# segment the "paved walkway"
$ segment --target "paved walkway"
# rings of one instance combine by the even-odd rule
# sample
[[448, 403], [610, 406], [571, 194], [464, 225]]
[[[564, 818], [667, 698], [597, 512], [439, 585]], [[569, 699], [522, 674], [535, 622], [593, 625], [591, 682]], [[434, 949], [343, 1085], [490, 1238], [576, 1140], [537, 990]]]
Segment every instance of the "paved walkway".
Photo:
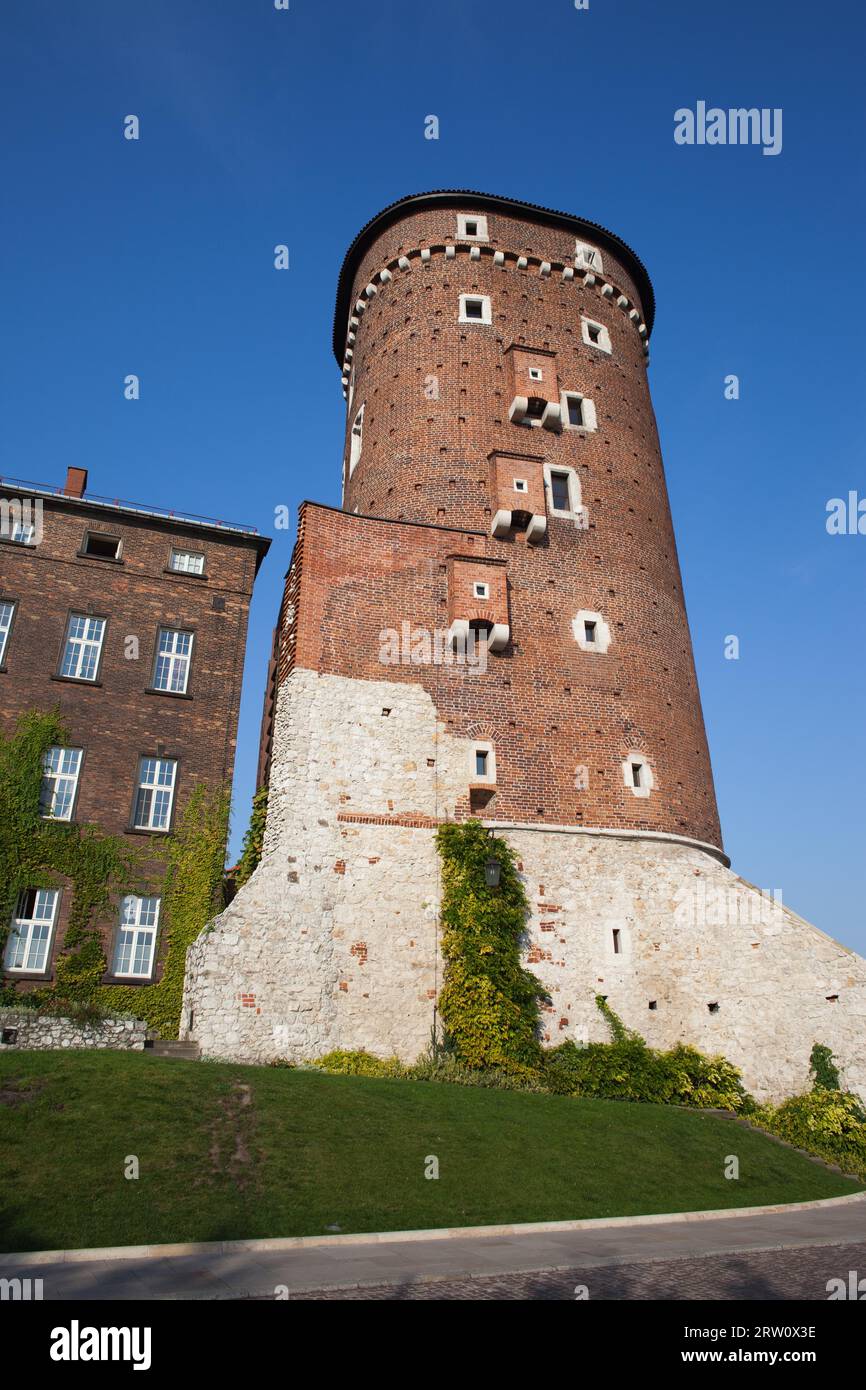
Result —
[[[291, 1295], [356, 1288], [356, 1296], [415, 1297], [408, 1287], [429, 1282], [425, 1297], [464, 1297], [446, 1290], [474, 1285], [473, 1297], [563, 1297], [562, 1289], [578, 1283], [596, 1284], [596, 1297], [769, 1297], [768, 1293], [719, 1293], [736, 1264], [714, 1258], [714, 1268], [674, 1269], [672, 1262], [696, 1262], [708, 1256], [751, 1256], [743, 1269], [757, 1289], [770, 1278], [783, 1290], [800, 1267], [810, 1287], [819, 1283], [819, 1293], [779, 1292], [775, 1297], [826, 1297], [826, 1278], [846, 1276], [851, 1268], [866, 1276], [866, 1196], [839, 1204], [802, 1210], [698, 1219], [676, 1217], [646, 1225], [625, 1221], [579, 1229], [391, 1240], [336, 1237], [325, 1242], [275, 1250], [232, 1248], [162, 1256], [159, 1251], [131, 1258], [45, 1260], [33, 1255], [16, 1262], [14, 1256], [0, 1256], [0, 1277], [41, 1277], [44, 1299], [201, 1299], [274, 1298], [279, 1288]], [[566, 1271], [566, 1280], [544, 1285], [557, 1291], [548, 1294], [520, 1292], [538, 1283], [525, 1276]], [[524, 1276], [503, 1284], [514, 1292], [485, 1292], [474, 1280], [504, 1276]], [[651, 1287], [687, 1288], [690, 1278], [702, 1293], [652, 1293]], [[807, 1258], [802, 1250], [821, 1246], [839, 1247]], [[630, 1284], [644, 1292], [601, 1292]], [[755, 1252], [789, 1252], [782, 1258], [767, 1253], [757, 1260]]]

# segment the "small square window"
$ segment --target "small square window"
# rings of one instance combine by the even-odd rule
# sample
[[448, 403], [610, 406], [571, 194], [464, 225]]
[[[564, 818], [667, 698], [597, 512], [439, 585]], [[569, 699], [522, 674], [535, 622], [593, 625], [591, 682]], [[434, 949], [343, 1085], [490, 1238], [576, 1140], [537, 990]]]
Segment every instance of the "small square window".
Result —
[[96, 532], [86, 532], [82, 548], [82, 554], [90, 558], [96, 558], [106, 560], [119, 560], [121, 556], [122, 543], [120, 538]]
[[575, 262], [576, 266], [585, 268], [599, 274], [603, 273], [603, 265], [602, 258], [597, 248], [578, 240], [575, 246]]
[[513, 482], [514, 490], [520, 493], [526, 493], [528, 490], [527, 480], [515, 478]]
[[459, 239], [484, 241], [488, 240], [487, 216], [475, 214], [457, 214], [457, 235]]
[[583, 318], [581, 322], [583, 342], [588, 345], [596, 347], [600, 350], [609, 353], [613, 350], [608, 329], [601, 323]]
[[492, 324], [491, 300], [488, 296], [472, 294], [461, 294], [459, 300], [459, 322], [472, 323]]
[[467, 220], [465, 224], [465, 235], [468, 237], [475, 237], [478, 233], [478, 223], [474, 220]]
[[473, 597], [480, 599], [489, 599], [489, 586], [487, 583], [479, 582], [473, 582]]
[[537, 367], [530, 367], [528, 372], [530, 380], [537, 382], [541, 382], [543, 378], [542, 370]]

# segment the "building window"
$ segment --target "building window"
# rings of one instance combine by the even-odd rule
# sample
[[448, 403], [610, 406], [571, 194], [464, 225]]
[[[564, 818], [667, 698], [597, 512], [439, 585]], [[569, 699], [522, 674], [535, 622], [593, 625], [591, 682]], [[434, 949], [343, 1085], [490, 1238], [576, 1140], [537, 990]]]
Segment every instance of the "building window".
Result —
[[473, 582], [473, 597], [479, 599], [483, 599], [485, 600], [489, 598], [489, 586], [487, 583], [479, 582]]
[[163, 628], [158, 633], [157, 648], [153, 679], [153, 689], [167, 692], [184, 694], [187, 690], [193, 642], [193, 632]]
[[593, 401], [574, 391], [563, 391], [561, 395], [562, 417], [566, 429], [596, 430], [597, 426], [597, 416]]
[[105, 619], [72, 613], [69, 617], [60, 674], [64, 677], [85, 681], [95, 681], [98, 671], [105, 629]]
[[457, 214], [457, 238], [464, 240], [473, 240], [484, 241], [488, 240], [487, 217], [475, 214]]
[[159, 920], [160, 898], [155, 896], [145, 897], [129, 895], [122, 898], [120, 924], [116, 941], [113, 962], [113, 975], [140, 978], [150, 978], [152, 974]]
[[133, 819], [133, 826], [137, 829], [164, 831], [168, 829], [170, 824], [177, 765], [176, 760], [144, 756], [140, 761]]
[[551, 493], [553, 509], [559, 511], [572, 511], [571, 504], [569, 481], [569, 477], [567, 473], [551, 470], [550, 479]]
[[582, 610], [573, 620], [572, 629], [579, 647], [583, 650], [592, 652], [605, 653], [611, 644], [611, 636], [609, 626], [601, 614], [596, 612]]
[[121, 558], [122, 543], [120, 538], [96, 532], [86, 532], [84, 539], [81, 553], [88, 557], [115, 561]]
[[635, 753], [629, 755], [623, 764], [623, 774], [626, 788], [636, 796], [644, 798], [649, 797], [654, 785], [654, 780], [652, 770], [647, 760], [642, 754]]
[[10, 537], [11, 541], [19, 544], [31, 546], [35, 544], [36, 527], [35, 523], [16, 520], [13, 523]]
[[528, 489], [528, 484], [526, 479], [521, 479], [515, 478], [513, 481], [514, 490], [519, 493], [527, 493]]
[[349, 474], [350, 478], [361, 457], [363, 440], [363, 428], [365, 407], [363, 404], [354, 419], [351, 429], [350, 442]]
[[489, 296], [469, 294], [461, 294], [459, 298], [459, 321], [463, 323], [479, 323], [487, 325], [492, 324], [492, 317], [491, 302]]
[[0, 666], [4, 665], [8, 642], [15, 611], [15, 604], [10, 601], [1, 601], [0, 606]]
[[608, 329], [604, 325], [582, 317], [582, 335], [584, 343], [607, 353], [612, 351], [611, 341]]
[[204, 570], [205, 557], [203, 553], [180, 550], [172, 548], [170, 557], [169, 568], [173, 571], [198, 575], [202, 575]]
[[603, 273], [603, 263], [601, 255], [597, 248], [578, 240], [575, 246], [575, 266], [585, 268], [599, 274]]
[[616, 928], [612, 929], [612, 936], [613, 952], [618, 955], [622, 953], [622, 947], [621, 930]]
[[496, 781], [496, 761], [493, 743], [488, 741], [477, 741], [472, 747], [471, 780], [476, 784], [481, 783], [492, 786]]
[[46, 970], [59, 897], [58, 889], [29, 889], [20, 894], [12, 921], [6, 948], [4, 965], [6, 970], [43, 974]]
[[40, 815], [49, 819], [69, 821], [72, 817], [82, 757], [82, 749], [53, 746], [46, 751], [43, 760], [43, 773], [40, 794]]
[[541, 382], [543, 379], [542, 369], [535, 367], [530, 367], [528, 370], [529, 379], [534, 382]]

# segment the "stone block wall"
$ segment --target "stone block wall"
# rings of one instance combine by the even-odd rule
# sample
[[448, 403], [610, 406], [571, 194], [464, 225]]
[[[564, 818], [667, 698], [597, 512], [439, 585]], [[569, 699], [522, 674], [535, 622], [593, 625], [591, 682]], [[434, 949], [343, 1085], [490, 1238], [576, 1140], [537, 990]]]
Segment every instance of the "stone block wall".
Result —
[[2, 1009], [0, 1013], [0, 1040], [10, 1030], [15, 1030], [15, 1041], [0, 1041], [0, 1053], [9, 1050], [50, 1050], [86, 1048], [125, 1050], [143, 1050], [148, 1026], [143, 1020], [126, 1018], [108, 1018], [92, 1023], [84, 1023], [69, 1018], [40, 1014], [31, 1009]]

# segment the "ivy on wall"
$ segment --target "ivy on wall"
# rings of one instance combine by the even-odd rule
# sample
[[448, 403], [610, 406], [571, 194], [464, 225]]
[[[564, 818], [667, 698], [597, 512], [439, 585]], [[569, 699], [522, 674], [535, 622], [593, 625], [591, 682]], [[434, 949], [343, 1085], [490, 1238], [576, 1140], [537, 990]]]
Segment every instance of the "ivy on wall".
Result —
[[250, 821], [244, 837], [241, 853], [234, 876], [234, 884], [238, 889], [247, 882], [261, 860], [267, 814], [268, 788], [266, 786], [259, 789], [253, 796]]
[[[69, 746], [69, 734], [58, 712], [27, 712], [9, 737], [0, 734], [0, 949], [4, 943], [20, 891], [28, 888], [60, 886], [64, 879], [71, 883], [71, 911], [61, 950], [57, 957], [54, 982], [36, 988], [27, 1001], [55, 1011], [59, 1005], [131, 1014], [143, 1019], [163, 1037], [176, 1037], [179, 1030], [186, 951], [211, 916], [222, 907], [222, 877], [228, 828], [229, 797], [226, 789], [209, 792], [200, 785], [193, 791], [171, 834], [159, 843], [166, 862], [160, 917], [162, 977], [153, 985], [102, 985], [108, 963], [97, 921], [110, 913], [119, 893], [155, 891], [145, 877], [142, 851], [92, 825], [46, 821], [38, 812], [44, 754], [52, 745]], [[0, 988], [0, 997], [9, 1003], [21, 1000], [10, 982]]]
[[[538, 1067], [540, 1060], [540, 1000], [546, 997], [542, 984], [521, 964], [520, 945], [530, 907], [515, 865], [514, 853], [505, 840], [490, 837], [478, 820], [440, 826], [435, 839], [442, 862], [442, 949], [445, 965], [439, 1008], [447, 1045], [463, 1064], [471, 1068], [499, 1067], [514, 1073]], [[488, 887], [484, 868], [491, 859], [499, 864], [499, 885]]]

